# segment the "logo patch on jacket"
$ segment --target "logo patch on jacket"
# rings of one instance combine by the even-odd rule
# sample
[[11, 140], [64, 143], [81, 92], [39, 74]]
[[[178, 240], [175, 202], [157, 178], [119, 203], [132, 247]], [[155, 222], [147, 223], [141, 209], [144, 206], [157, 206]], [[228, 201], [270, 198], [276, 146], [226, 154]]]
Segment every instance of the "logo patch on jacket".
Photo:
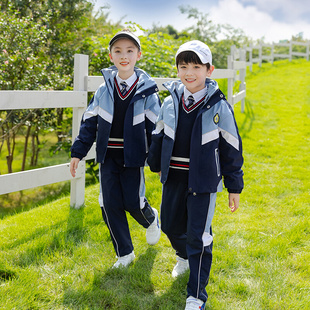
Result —
[[213, 120], [215, 124], [218, 124], [219, 122], [219, 114], [218, 113], [214, 116]]

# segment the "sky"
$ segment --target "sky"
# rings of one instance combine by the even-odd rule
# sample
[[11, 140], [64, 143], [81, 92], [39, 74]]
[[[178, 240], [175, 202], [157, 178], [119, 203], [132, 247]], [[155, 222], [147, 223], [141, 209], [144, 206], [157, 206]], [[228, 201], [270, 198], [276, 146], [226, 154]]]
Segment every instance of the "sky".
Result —
[[195, 23], [193, 19], [187, 19], [187, 15], [180, 13], [179, 6], [190, 6], [197, 9], [208, 16], [211, 21], [216, 24], [229, 24], [235, 28], [242, 29], [246, 35], [254, 40], [263, 39], [266, 43], [279, 42], [280, 40], [291, 39], [292, 35], [297, 35], [302, 33], [304, 39], [310, 40], [310, 4], [309, 0], [126, 0], [89, 0], [95, 3], [95, 10], [102, 6], [110, 7], [103, 12], [109, 12], [108, 19], [114, 22], [121, 21], [123, 25], [126, 22], [134, 22], [139, 24], [144, 28], [151, 28], [154, 24], [158, 26], [164, 26], [171, 25], [179, 31], [191, 26]]

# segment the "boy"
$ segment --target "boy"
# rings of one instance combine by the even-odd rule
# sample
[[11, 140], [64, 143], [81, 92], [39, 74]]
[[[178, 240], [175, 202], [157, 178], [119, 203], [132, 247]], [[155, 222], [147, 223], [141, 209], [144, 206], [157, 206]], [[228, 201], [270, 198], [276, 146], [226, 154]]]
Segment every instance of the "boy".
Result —
[[208, 296], [205, 289], [208, 282], [212, 259], [212, 252], [213, 240], [211, 228], [211, 223], [215, 208], [216, 193], [222, 190], [222, 175], [224, 179], [224, 183], [229, 193], [229, 206], [233, 212], [239, 207], [239, 195], [243, 188], [243, 173], [241, 169], [243, 163], [241, 139], [239, 135], [232, 108], [225, 99], [216, 82], [210, 78], [214, 68], [212, 64], [212, 55], [208, 46], [200, 41], [194, 40], [181, 45], [176, 55], [176, 64], [180, 81], [175, 82], [171, 81], [164, 84], [169, 91], [171, 95], [165, 99], [156, 123], [156, 128], [153, 133], [151, 146], [148, 159], [151, 170], [160, 174], [163, 185], [161, 212], [161, 224], [162, 230], [167, 236], [176, 252], [177, 262], [172, 272], [172, 276], [176, 277], [190, 268], [190, 273], [187, 288], [186, 310], [203, 309]]
[[110, 68], [101, 70], [105, 81], [97, 90], [83, 116], [79, 133], [72, 146], [71, 153], [70, 172], [74, 178], [79, 161], [85, 157], [96, 138], [96, 157], [99, 164], [100, 190], [99, 203], [101, 207], [103, 218], [109, 229], [114, 248], [118, 258], [113, 267], [128, 266], [135, 258], [126, 215], [126, 210], [140, 224], [146, 228], [146, 240], [151, 245], [156, 244], [160, 237], [160, 230], [157, 210], [149, 205], [145, 197], [144, 166], [151, 138], [151, 134], [160, 108], [160, 102], [157, 92], [157, 86], [153, 79], [142, 70], [134, 66], [141, 56], [140, 39], [128, 30], [124, 29], [113, 37], [109, 44], [109, 56], [114, 65]]

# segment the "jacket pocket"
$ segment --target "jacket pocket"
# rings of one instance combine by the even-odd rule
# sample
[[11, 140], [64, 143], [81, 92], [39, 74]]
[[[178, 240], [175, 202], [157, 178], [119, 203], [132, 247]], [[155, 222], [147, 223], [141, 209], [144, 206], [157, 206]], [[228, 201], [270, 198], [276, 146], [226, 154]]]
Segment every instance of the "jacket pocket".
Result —
[[145, 148], [147, 154], [149, 151], [149, 149], [148, 142], [146, 129], [144, 129], [144, 134], [145, 144]]
[[220, 170], [220, 166], [219, 155], [219, 151], [217, 147], [215, 150], [215, 159], [217, 172], [217, 176], [219, 177], [221, 173]]

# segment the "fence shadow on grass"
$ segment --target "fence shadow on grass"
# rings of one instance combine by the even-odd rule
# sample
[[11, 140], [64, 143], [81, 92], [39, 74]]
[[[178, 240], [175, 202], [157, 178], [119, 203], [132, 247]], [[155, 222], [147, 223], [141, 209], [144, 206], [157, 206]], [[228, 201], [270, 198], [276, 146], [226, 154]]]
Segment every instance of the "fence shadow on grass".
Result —
[[[45, 255], [49, 255], [58, 252], [74, 247], [83, 239], [85, 231], [83, 227], [84, 215], [84, 208], [79, 209], [79, 210], [69, 207], [69, 215], [67, 221], [61, 220], [47, 228], [47, 226], [39, 227], [31, 232], [33, 233], [25, 234], [3, 247], [4, 250], [15, 249], [18, 253], [15, 259], [15, 264], [21, 266], [26, 267], [37, 263], [43, 263]], [[21, 246], [24, 246], [23, 252], [16, 250]], [[0, 278], [10, 277], [5, 274], [4, 272], [2, 277], [0, 271]], [[34, 240], [42, 240], [38, 242], [31, 242]], [[65, 229], [65, 224], [68, 227]]]
[[84, 217], [84, 207], [77, 209], [70, 207], [69, 210], [69, 214], [67, 223], [66, 238], [68, 240], [73, 240], [74, 243], [77, 243], [82, 240], [84, 236], [85, 230], [83, 227]]
[[245, 99], [245, 113], [244, 111], [245, 117], [242, 123], [240, 124], [238, 124], [240, 135], [241, 133], [242, 138], [246, 138], [249, 133], [251, 132], [255, 118], [255, 115], [253, 110], [251, 101], [247, 99]]

